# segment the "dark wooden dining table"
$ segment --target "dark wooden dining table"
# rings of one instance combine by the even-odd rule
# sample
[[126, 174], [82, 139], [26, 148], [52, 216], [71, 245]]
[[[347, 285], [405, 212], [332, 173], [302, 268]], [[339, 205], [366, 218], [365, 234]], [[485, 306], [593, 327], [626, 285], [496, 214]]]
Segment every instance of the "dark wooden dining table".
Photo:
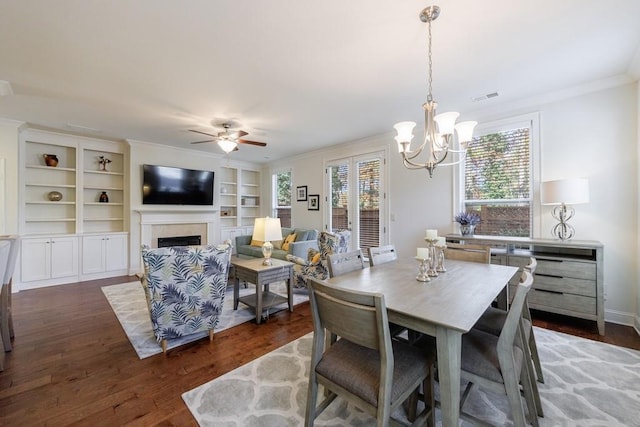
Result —
[[458, 426], [459, 416], [460, 392], [461, 342], [463, 333], [468, 332], [518, 271], [517, 267], [449, 260], [444, 261], [447, 271], [427, 282], [417, 281], [418, 263], [415, 259], [400, 259], [396, 261], [352, 272], [325, 280], [325, 282], [333, 286], [363, 291], [380, 293], [384, 295], [389, 321], [436, 338], [442, 421], [443, 426]]

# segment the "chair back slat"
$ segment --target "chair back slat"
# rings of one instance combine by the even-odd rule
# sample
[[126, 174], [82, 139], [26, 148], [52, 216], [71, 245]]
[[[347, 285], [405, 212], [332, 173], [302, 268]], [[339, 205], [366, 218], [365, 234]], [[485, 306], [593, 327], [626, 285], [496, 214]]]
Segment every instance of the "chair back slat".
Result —
[[361, 250], [347, 251], [349, 252], [330, 254], [328, 257], [329, 277], [334, 277], [353, 271], [365, 268], [363, 255]]
[[483, 263], [490, 263], [491, 259], [491, 254], [489, 246], [473, 244], [463, 244], [447, 243], [445, 250], [445, 258], [449, 259], [474, 262]]
[[394, 245], [387, 245], [383, 246], [377, 247], [372, 247], [368, 248], [369, 262], [370, 266], [374, 267], [373, 266], [397, 260], [397, 253]]
[[383, 294], [367, 293], [341, 289], [328, 286], [314, 279], [310, 279], [310, 300], [312, 307], [315, 332], [325, 331], [360, 345], [377, 350], [381, 349], [381, 336], [386, 336], [390, 342], [390, 337], [388, 329], [385, 325], [387, 321], [387, 315]]
[[510, 307], [498, 341], [498, 346], [499, 354], [506, 354], [514, 345], [519, 325], [526, 299], [526, 297], [533, 284], [533, 276], [526, 270], [522, 272], [520, 282], [517, 286], [517, 290], [514, 296], [512, 303]]

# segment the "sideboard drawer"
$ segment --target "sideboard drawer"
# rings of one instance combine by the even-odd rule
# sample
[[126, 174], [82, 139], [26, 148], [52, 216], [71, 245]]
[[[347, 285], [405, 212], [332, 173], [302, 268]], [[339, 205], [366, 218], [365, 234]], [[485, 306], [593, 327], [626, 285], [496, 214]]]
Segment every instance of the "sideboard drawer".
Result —
[[531, 308], [553, 307], [559, 309], [570, 311], [595, 315], [597, 312], [596, 298], [592, 298], [579, 295], [551, 292], [535, 289], [531, 289], [528, 295], [528, 301]]
[[596, 298], [596, 284], [595, 280], [578, 279], [566, 277], [548, 276], [536, 273], [534, 277], [533, 289], [537, 289], [567, 293], [591, 297]]
[[595, 280], [596, 276], [596, 264], [592, 262], [586, 262], [557, 259], [559, 260], [541, 259], [537, 259], [537, 266], [536, 273], [539, 274], [564, 278], [574, 278], [591, 280]]

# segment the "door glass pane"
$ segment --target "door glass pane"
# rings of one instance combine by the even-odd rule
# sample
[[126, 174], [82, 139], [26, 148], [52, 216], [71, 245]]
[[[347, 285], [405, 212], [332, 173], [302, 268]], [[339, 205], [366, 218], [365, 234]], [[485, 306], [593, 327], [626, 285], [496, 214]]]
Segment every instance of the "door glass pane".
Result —
[[349, 170], [348, 164], [334, 165], [329, 167], [331, 198], [331, 218], [330, 229], [333, 232], [350, 228], [349, 225], [349, 184], [348, 180]]
[[373, 159], [357, 162], [358, 210], [359, 247], [366, 253], [367, 248], [380, 246], [380, 159]]

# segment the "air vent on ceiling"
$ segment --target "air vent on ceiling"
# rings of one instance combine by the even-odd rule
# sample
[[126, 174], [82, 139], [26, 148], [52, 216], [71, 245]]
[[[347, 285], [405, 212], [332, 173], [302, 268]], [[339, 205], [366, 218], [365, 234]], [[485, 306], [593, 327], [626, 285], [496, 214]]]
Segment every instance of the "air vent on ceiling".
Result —
[[479, 96], [473, 97], [470, 99], [474, 102], [477, 102], [486, 100], [498, 97], [499, 96], [499, 92], [497, 91], [489, 93]]
[[0, 80], [0, 96], [8, 96], [13, 95], [13, 91], [11, 85], [8, 81]]

